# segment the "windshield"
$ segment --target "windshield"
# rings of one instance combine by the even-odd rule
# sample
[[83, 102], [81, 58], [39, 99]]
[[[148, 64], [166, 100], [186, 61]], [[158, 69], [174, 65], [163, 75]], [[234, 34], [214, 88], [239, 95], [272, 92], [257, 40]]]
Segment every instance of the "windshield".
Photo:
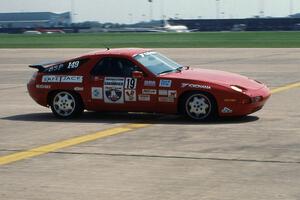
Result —
[[135, 61], [136, 60], [143, 65], [150, 71], [154, 74], [157, 75], [161, 74], [166, 73], [174, 72], [179, 70], [183, 67], [181, 65], [160, 54], [155, 52], [148, 52], [140, 54], [134, 56]]

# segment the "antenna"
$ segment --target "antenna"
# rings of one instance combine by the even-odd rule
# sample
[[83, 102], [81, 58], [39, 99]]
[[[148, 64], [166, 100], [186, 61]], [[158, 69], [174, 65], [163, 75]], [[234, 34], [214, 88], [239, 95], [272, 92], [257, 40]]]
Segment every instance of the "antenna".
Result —
[[108, 51], [111, 49], [105, 44], [102, 45], [106, 48], [107, 52]]

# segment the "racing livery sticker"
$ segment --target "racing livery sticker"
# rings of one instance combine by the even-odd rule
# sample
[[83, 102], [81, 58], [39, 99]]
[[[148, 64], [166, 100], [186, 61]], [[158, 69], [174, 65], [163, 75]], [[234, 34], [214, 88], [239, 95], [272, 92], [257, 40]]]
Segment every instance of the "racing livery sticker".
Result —
[[67, 83], [82, 83], [83, 79], [83, 76], [62, 76], [50, 75], [46, 75], [42, 77], [42, 82], [45, 83], [60, 83], [58, 82]]
[[60, 82], [60, 76], [56, 76], [52, 75], [53, 76], [43, 76], [42, 78], [42, 82], [45, 83], [56, 83]]
[[161, 81], [160, 79], [159, 87], [171, 87], [172, 83], [172, 80], [166, 80], [162, 79]]
[[91, 89], [92, 99], [103, 99], [103, 89], [100, 87], [92, 87]]
[[104, 102], [107, 103], [115, 103], [120, 104], [124, 103], [124, 83], [125, 79], [124, 78], [112, 77], [105, 77], [104, 84]]
[[158, 94], [159, 92], [159, 95], [163, 96], [167, 96], [168, 94], [168, 90], [159, 90]]
[[61, 72], [64, 68], [64, 64], [58, 64], [53, 66], [52, 66], [48, 68], [46, 68], [44, 72], [50, 72], [48, 73], [52, 72], [50, 73], [57, 72]]
[[83, 77], [81, 76], [62, 76], [61, 78], [61, 82], [64, 83], [82, 83]]
[[177, 98], [177, 91], [175, 90], [169, 90], [168, 93], [168, 97]]
[[51, 85], [36, 85], [36, 88], [41, 89], [51, 89]]
[[105, 86], [104, 89], [104, 102], [107, 103], [120, 103], [120, 104], [124, 103], [123, 87], [121, 86]]
[[156, 82], [154, 81], [149, 80], [145, 80], [144, 82], [144, 86], [155, 87], [156, 86]]
[[138, 98], [139, 101], [150, 101], [150, 95], [139, 95]]
[[206, 85], [193, 84], [187, 83], [182, 83], [181, 87], [183, 88], [188, 87], [192, 88], [205, 89], [211, 89], [211, 87]]
[[225, 114], [232, 113], [233, 112], [230, 108], [226, 107], [224, 107], [221, 112]]
[[147, 95], [156, 95], [157, 94], [157, 90], [153, 89], [143, 89], [142, 92], [142, 94]]
[[88, 61], [88, 59], [77, 59], [79, 60], [75, 60], [64, 62], [59, 62], [55, 63], [43, 64], [41, 65], [53, 65], [51, 66], [46, 68], [43, 72], [46, 73], [63, 73], [70, 72], [78, 68], [82, 65]]
[[125, 92], [125, 101], [129, 101], [128, 102], [132, 101], [136, 101], [136, 90], [126, 89]]
[[112, 77], [105, 77], [104, 85], [117, 86], [122, 86], [123, 88], [124, 84], [124, 78]]
[[126, 78], [125, 85], [125, 89], [136, 89], [137, 81], [137, 79], [133, 78]]
[[172, 103], [175, 101], [173, 97], [159, 97], [158, 100], [159, 102], [163, 102]]
[[74, 91], [84, 91], [84, 88], [82, 87], [74, 87]]

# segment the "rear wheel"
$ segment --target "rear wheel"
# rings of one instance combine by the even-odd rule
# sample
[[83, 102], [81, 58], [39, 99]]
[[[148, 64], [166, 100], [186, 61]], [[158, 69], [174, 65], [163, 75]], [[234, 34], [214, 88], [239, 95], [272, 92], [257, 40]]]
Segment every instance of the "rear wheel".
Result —
[[70, 92], [66, 91], [62, 91], [54, 94], [52, 99], [51, 100], [51, 109], [54, 115], [59, 118], [66, 118], [64, 119], [73, 118], [79, 116], [83, 111], [84, 110], [82, 102], [80, 96], [75, 93]]
[[194, 120], [201, 121], [207, 120], [213, 118], [216, 114], [216, 109], [217, 107], [214, 98], [207, 94], [199, 92], [193, 92], [186, 96], [183, 100], [181, 105], [181, 109], [183, 110], [185, 115]]

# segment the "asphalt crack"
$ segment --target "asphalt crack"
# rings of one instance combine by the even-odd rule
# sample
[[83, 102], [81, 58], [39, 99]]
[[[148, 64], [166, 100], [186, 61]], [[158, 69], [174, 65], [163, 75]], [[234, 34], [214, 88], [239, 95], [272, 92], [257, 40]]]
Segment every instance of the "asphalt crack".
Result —
[[[237, 162], [241, 162], [262, 163], [269, 163], [288, 164], [300, 164], [300, 161], [293, 161], [273, 160], [268, 160], [250, 159], [232, 158], [228, 158], [208, 157], [204, 157], [186, 156], [166, 155], [160, 155], [140, 154], [131, 154], [111, 153], [96, 153], [76, 152], [54, 151], [56, 152], [49, 152], [49, 154], [56, 154], [77, 155], [87, 155], [104, 156], [125, 157], [147, 158], [151, 158], [172, 159], [176, 159], [197, 160], [207, 160], [216, 161]], [[0, 149], [0, 152], [14, 152], [27, 151], [25, 150], [15, 150], [9, 149], [11, 150], [4, 149]]]

